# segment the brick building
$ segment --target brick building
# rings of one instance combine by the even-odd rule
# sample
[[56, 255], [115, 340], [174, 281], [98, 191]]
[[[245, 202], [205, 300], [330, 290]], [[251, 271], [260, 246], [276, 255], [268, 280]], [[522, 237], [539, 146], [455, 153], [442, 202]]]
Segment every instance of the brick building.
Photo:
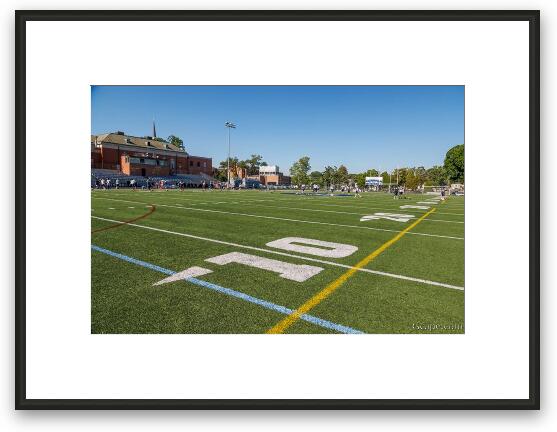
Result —
[[212, 176], [212, 159], [204, 157], [190, 155], [185, 151], [169, 143], [157, 140], [153, 137], [138, 137], [127, 135], [123, 132], [119, 132], [91, 135], [91, 168], [118, 170], [128, 175], [141, 176], [162, 176], [186, 174], [199, 174], [203, 173]]
[[247, 176], [247, 178], [258, 181], [264, 185], [290, 185], [292, 179], [288, 176], [283, 175], [278, 166], [274, 165], [275, 166], [261, 166], [259, 169], [259, 175], [251, 176]]

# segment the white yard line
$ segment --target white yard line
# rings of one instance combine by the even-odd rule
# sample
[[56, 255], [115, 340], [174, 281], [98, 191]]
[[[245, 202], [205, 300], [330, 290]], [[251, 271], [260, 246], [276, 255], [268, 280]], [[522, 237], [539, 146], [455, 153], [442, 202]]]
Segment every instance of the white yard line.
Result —
[[[397, 233], [401, 231], [395, 230], [360, 226], [356, 225], [340, 224], [315, 221], [300, 220], [287, 218], [283, 218], [271, 216], [258, 215], [209, 209], [204, 209], [196, 207], [189, 207], [174, 205], [152, 203], [148, 203], [125, 200], [100, 197], [94, 197], [97, 199], [102, 199], [114, 201], [141, 204], [150, 204], [159, 207], [174, 208], [178, 209], [231, 215], [267, 219], [291, 222], [312, 224], [344, 227], [377, 231]], [[459, 240], [465, 240], [461, 237], [446, 236], [433, 234], [419, 233], [410, 231], [406, 234], [440, 238]]]
[[[303, 208], [287, 206], [276, 206], [263, 204], [251, 203], [249, 204], [267, 208], [273, 208], [287, 210], [295, 210], [315, 212], [321, 212], [338, 214], [357, 215], [361, 217], [366, 215], [370, 212], [365, 213], [357, 212], [347, 212], [331, 210], [313, 209], [307, 208]], [[431, 222], [442, 222], [460, 224], [464, 224], [464, 221], [455, 221], [436, 219], [424, 219], [424, 221]], [[219, 204], [221, 203], [207, 202], [195, 202], [191, 205], [204, 205]], [[241, 204], [244, 202], [236, 201], [237, 202], [230, 201], [225, 204]], [[409, 213], [415, 214], [417, 213], [410, 211], [406, 211]], [[175, 205], [184, 206], [181, 204], [177, 204]], [[387, 210], [393, 210], [392, 208]]]
[[[250, 203], [251, 205], [255, 205], [260, 207], [281, 209], [285, 210], [295, 210], [315, 212], [319, 212], [339, 214], [353, 215], [357, 215], [361, 217], [366, 215], [369, 213], [353, 212], [349, 212], [330, 210], [317, 209], [305, 208], [286, 206], [277, 206], [255, 203]], [[464, 224], [464, 221], [455, 221], [436, 219], [424, 219], [424, 221], [431, 222], [442, 222], [460, 224]], [[206, 205], [219, 204], [223, 202], [195, 202], [191, 205]], [[225, 204], [241, 204], [244, 202], [238, 201], [230, 201]], [[407, 213], [416, 213], [411, 211]], [[184, 206], [181, 204], [175, 204], [177, 205]]]
[[[459, 290], [464, 290], [464, 287], [458, 286], [422, 279], [362, 268], [358, 268], [348, 265], [315, 258], [313, 258], [267, 249], [245, 245], [219, 240], [183, 233], [171, 231], [144, 225], [140, 225], [132, 223], [127, 223], [126, 226], [128, 226], [174, 235], [230, 246], [278, 255], [314, 262], [350, 269], [354, 269], [358, 271], [399, 279], [430, 285]], [[90, 216], [92, 218], [114, 223], [123, 223], [124, 221], [115, 220], [96, 216]]]
[[[256, 202], [269, 202], [273, 203], [279, 201], [293, 203], [300, 203], [300, 199], [285, 198], [253, 199], [243, 199], [237, 200], [241, 197], [234, 197], [236, 200], [232, 200], [213, 202], [202, 200], [200, 201], [183, 197], [173, 196], [173, 194], [166, 194], [162, 197], [172, 199], [186, 201], [197, 204], [246, 204]], [[309, 202], [308, 199], [302, 202], [317, 206], [350, 208], [361, 209], [362, 211], [373, 210], [390, 210], [388, 211], [399, 210], [399, 204], [412, 204], [412, 201], [401, 202], [405, 200], [401, 200], [396, 206], [392, 207], [388, 205], [384, 205], [380, 207], [372, 207], [347, 204], [327, 204], [325, 203]], [[436, 214], [440, 214], [458, 216], [464, 216], [464, 213], [457, 213], [437, 211]], [[111, 193], [112, 196], [122, 196], [126, 197], [129, 195]], [[374, 202], [373, 205], [383, 205], [378, 203]], [[157, 192], [155, 192], [150, 195], [156, 196]], [[414, 211], [413, 213], [420, 214], [423, 213]], [[331, 197], [322, 197], [326, 199]], [[412, 212], [412, 210], [408, 210], [408, 212]]]
[[[336, 207], [361, 209], [362, 211], [369, 210], [398, 210], [400, 206], [393, 206], [395, 207], [387, 206], [375, 207], [361, 206], [348, 204], [344, 205], [336, 204], [314, 203], [309, 203], [310, 205], [330, 207]], [[440, 214], [456, 216], [464, 216], [464, 213], [444, 212], [436, 212], [436, 214]], [[234, 202], [235, 204], [240, 203], [250, 203], [254, 201], [260, 202], [261, 200], [244, 200]], [[281, 201], [286, 202], [294, 202], [290, 200], [277, 199], [269, 202]], [[406, 204], [411, 205], [414, 203], [408, 201], [404, 202], [401, 201], [397, 204]], [[382, 205], [377, 203], [371, 203], [377, 205]], [[418, 212], [414, 213], [422, 214]]]
[[453, 221], [438, 219], [425, 219], [421, 222], [441, 222], [450, 223], [463, 224], [466, 222], [462, 221]]
[[[416, 202], [412, 200], [400, 200], [395, 204], [392, 199], [388, 201], [392, 204], [397, 206], [385, 208], [387, 207], [368, 207], [362, 202], [363, 205], [343, 204], [345, 205], [337, 204], [329, 204], [313, 202], [309, 200], [314, 200], [318, 201], [327, 200], [331, 199], [331, 197], [307, 197], [304, 201], [303, 197], [295, 198], [284, 198], [276, 197], [264, 200], [246, 199], [245, 198], [244, 202], [253, 201], [263, 201], [274, 202], [278, 201], [291, 202], [300, 202], [300, 200], [303, 200], [302, 202], [309, 203], [316, 205], [324, 206], [347, 207], [367, 209], [396, 209], [402, 203], [406, 203], [411, 204]], [[375, 202], [371, 202], [368, 204], [377, 205], [385, 205], [390, 206], [387, 203], [383, 204]], [[461, 213], [447, 213], [445, 214], [465, 215]]]

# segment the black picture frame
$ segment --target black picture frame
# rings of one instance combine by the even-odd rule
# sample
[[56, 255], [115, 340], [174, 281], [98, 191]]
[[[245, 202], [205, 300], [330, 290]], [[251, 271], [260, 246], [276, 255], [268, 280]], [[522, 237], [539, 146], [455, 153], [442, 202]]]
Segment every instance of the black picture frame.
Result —
[[[465, 10], [439, 11], [418, 10], [408, 11], [331, 10], [327, 11], [166, 11], [74, 11], [22, 10], [15, 13], [15, 222], [15, 409], [144, 409], [148, 410], [171, 409], [308, 409], [328, 410], [335, 409], [539, 409], [540, 405], [540, 195], [539, 191], [540, 147], [540, 12], [536, 10], [513, 11], [495, 10], [469, 11]], [[29, 21], [227, 21], [231, 20], [254, 21], [528, 21], [529, 27], [529, 237], [529, 399], [319, 399], [309, 400], [263, 399], [81, 399], [29, 399], [26, 394], [26, 166], [26, 25]]]

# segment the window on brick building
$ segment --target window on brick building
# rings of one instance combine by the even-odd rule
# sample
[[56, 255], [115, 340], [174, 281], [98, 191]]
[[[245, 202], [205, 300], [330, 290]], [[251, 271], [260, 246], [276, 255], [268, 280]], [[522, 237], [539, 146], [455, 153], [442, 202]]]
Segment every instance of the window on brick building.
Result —
[[190, 161], [189, 165], [192, 166], [193, 166], [193, 161]]
[[197, 167], [200, 167], [200, 163], [198, 160], [197, 165]]

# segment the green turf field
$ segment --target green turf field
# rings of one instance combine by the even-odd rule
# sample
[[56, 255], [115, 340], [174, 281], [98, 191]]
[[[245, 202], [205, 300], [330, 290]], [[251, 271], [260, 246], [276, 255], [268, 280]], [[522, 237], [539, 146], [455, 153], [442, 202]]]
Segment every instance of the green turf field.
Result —
[[[407, 199], [395, 200], [387, 193], [363, 193], [361, 197], [297, 195], [291, 192], [171, 190], [167, 191], [93, 190], [91, 204], [92, 282], [91, 333], [464, 333], [464, 197], [449, 197], [445, 202], [418, 204], [432, 199], [427, 195], [409, 195]], [[335, 245], [312, 245], [303, 240], [291, 241], [292, 250], [266, 245], [273, 241], [292, 237], [336, 243], [346, 256], [319, 256], [303, 247], [316, 248], [321, 255], [336, 251]], [[205, 274], [155, 285], [159, 281], [193, 267]], [[360, 221], [362, 217], [377, 213], [412, 215], [407, 221], [379, 219]], [[428, 208], [399, 208], [408, 205]], [[342, 245], [354, 246], [346, 251]]]

